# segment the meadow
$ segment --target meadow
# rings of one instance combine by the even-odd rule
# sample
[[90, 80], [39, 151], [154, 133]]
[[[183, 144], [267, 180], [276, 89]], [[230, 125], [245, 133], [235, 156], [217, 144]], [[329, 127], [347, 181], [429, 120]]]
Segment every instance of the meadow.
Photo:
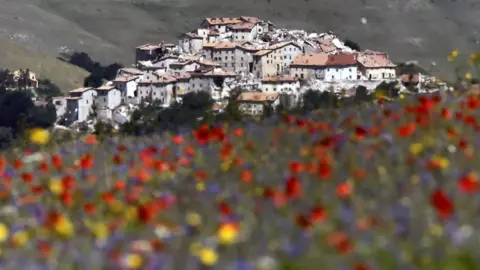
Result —
[[28, 150], [13, 149], [3, 154], [0, 162], [0, 269], [183, 269], [187, 270], [312, 269], [349, 269], [356, 270], [379, 269], [480, 269], [480, 256], [476, 251], [480, 236], [475, 230], [480, 227], [479, 169], [477, 154], [480, 145], [478, 116], [480, 107], [480, 95], [477, 91], [462, 94], [446, 93], [407, 98], [374, 106], [321, 110], [304, 117], [285, 116], [259, 124], [204, 126], [186, 134], [166, 134], [135, 138], [114, 136], [101, 140], [93, 135], [74, 141], [51, 145], [52, 136], [47, 130], [35, 129], [30, 132]]

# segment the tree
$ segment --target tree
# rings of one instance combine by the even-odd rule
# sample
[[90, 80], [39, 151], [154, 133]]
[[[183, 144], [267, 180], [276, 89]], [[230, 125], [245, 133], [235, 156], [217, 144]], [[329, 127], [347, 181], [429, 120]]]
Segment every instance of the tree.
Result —
[[303, 104], [302, 108], [304, 112], [309, 112], [317, 109], [324, 108], [332, 108], [337, 107], [337, 103], [338, 99], [335, 94], [329, 91], [323, 91], [323, 92], [311, 90], [307, 90], [302, 96], [303, 100]]
[[9, 91], [0, 97], [0, 115], [9, 117], [0, 117], [0, 126], [4, 127], [11, 128], [14, 133], [17, 133], [22, 122], [18, 120], [22, 118], [25, 119], [27, 118], [31, 110], [35, 107], [31, 98], [26, 91]]
[[12, 129], [7, 127], [0, 127], [0, 150], [1, 150], [5, 149], [11, 146], [14, 140], [13, 138]]
[[34, 107], [30, 109], [27, 120], [27, 126], [30, 127], [35, 127], [48, 128], [52, 127], [56, 120], [57, 119], [56, 110], [55, 106], [51, 103], [48, 104], [44, 106], [34, 106]]
[[349, 39], [346, 39], [344, 43], [345, 45], [346, 46], [352, 49], [352, 50], [359, 51], [361, 50], [360, 46], [355, 42]]
[[369, 101], [372, 99], [368, 92], [367, 88], [365, 86], [361, 85], [356, 88], [354, 99], [354, 102], [359, 103], [357, 102], [362, 102]]
[[35, 90], [37, 94], [38, 95], [48, 100], [53, 97], [61, 96], [62, 92], [60, 91], [59, 87], [54, 84], [48, 79], [40, 79], [39, 82], [39, 87]]

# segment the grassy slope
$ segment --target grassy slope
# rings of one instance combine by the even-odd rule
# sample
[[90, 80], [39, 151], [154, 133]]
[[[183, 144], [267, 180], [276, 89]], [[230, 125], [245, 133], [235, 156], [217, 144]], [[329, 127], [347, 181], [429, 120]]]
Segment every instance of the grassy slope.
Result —
[[[430, 66], [432, 61], [438, 62], [436, 67], [432, 67], [434, 73], [450, 74], [451, 69], [446, 61], [446, 55], [454, 48], [458, 48], [462, 51], [474, 51], [478, 46], [475, 42], [480, 21], [475, 15], [480, 5], [467, 0], [460, 0], [453, 3], [449, 1], [422, 1], [364, 0], [333, 0], [311, 1], [269, 0], [249, 0], [241, 1], [227, 0], [219, 2], [215, 0], [147, 1], [106, 0], [100, 1], [86, 1], [28, 0], [46, 12], [61, 17], [110, 44], [116, 44], [125, 52], [122, 56], [113, 51], [108, 52], [112, 59], [119, 59], [126, 63], [131, 63], [133, 56], [132, 50], [134, 46], [147, 41], [158, 41], [162, 40], [175, 41], [178, 34], [197, 27], [203, 18], [209, 16], [224, 16], [253, 15], [271, 20], [280, 26], [300, 28], [319, 31], [332, 30], [344, 37], [348, 37], [359, 43], [362, 47], [388, 51], [394, 60], [399, 61], [418, 59], [423, 66]], [[367, 18], [368, 22], [365, 26], [360, 23], [362, 17]], [[98, 49], [90, 48], [89, 52], [95, 53]]]
[[0, 64], [1, 68], [15, 69], [22, 68], [29, 68], [37, 74], [41, 78], [49, 78], [65, 92], [77, 87], [82, 86], [83, 80], [89, 74], [82, 69], [59, 60], [54, 57], [36, 52], [30, 51], [7, 39], [0, 37]]

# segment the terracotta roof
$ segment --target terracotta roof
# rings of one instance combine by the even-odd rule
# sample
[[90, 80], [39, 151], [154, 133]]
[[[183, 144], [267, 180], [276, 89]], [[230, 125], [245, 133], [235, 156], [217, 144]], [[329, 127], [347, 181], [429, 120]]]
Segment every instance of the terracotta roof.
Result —
[[297, 56], [296, 57], [291, 63], [290, 65], [295, 66], [325, 66], [327, 62], [329, 56], [325, 53], [314, 53], [312, 54], [301, 54]]
[[176, 82], [176, 78], [173, 76], [169, 74], [156, 74], [158, 77], [156, 79], [150, 80], [142, 80], [138, 83], [141, 84], [151, 84], [149, 83], [158, 84], [167, 84]]
[[204, 38], [199, 35], [195, 33], [189, 32], [186, 33], [185, 33], [181, 36], [185, 36], [193, 39], [202, 39]]
[[255, 27], [256, 23], [246, 22], [245, 23], [241, 23], [230, 25], [229, 28], [235, 30], [250, 30], [250, 31]]
[[211, 69], [212, 70], [210, 70], [206, 72], [192, 72], [191, 75], [193, 77], [218, 77], [216, 76], [225, 77], [235, 77], [237, 74], [234, 72], [227, 72], [227, 71]]
[[245, 44], [241, 44], [243, 45], [238, 45], [237, 48], [249, 51], [257, 51], [261, 50], [260, 48], [253, 46], [255, 45]]
[[69, 91], [69, 93], [82, 93], [89, 90], [93, 90], [92, 89], [91, 87], [82, 87], [84, 88], [79, 88]]
[[191, 75], [190, 74], [185, 72], [186, 73], [178, 73], [174, 74], [174, 77], [178, 80], [187, 80], [191, 78]]
[[131, 74], [138, 75], [142, 75], [143, 73], [143, 72], [136, 68], [122, 68], [118, 70], [120, 71]]
[[128, 82], [134, 80], [138, 78], [138, 76], [120, 76], [122, 77], [118, 77], [113, 80], [113, 82]]
[[245, 16], [241, 16], [240, 19], [247, 22], [256, 23], [261, 22], [261, 20], [259, 18], [255, 17]]
[[300, 47], [299, 45], [291, 41], [287, 41], [283, 42], [280, 42], [272, 45], [267, 48], [273, 50], [279, 49], [283, 47], [291, 44], [292, 45], [297, 46], [295, 47]]
[[136, 49], [141, 50], [146, 50], [148, 51], [158, 49], [162, 47], [162, 46], [161, 42], [160, 44], [153, 45], [148, 43], [137, 47], [136, 48]]
[[204, 19], [209, 23], [207, 24], [214, 25], [223, 25], [240, 23], [243, 21], [238, 18], [215, 18], [211, 17], [213, 18], [208, 18]]
[[220, 42], [222, 43], [218, 43], [214, 48], [215, 49], [231, 49], [235, 48], [238, 44], [234, 42]]
[[96, 88], [95, 90], [100, 91], [109, 91], [115, 89], [115, 86], [113, 85], [103, 85], [101, 86]]
[[253, 55], [258, 56], [263, 56], [268, 54], [272, 52], [274, 50], [270, 50], [266, 49], [268, 50], [260, 50]]
[[355, 55], [354, 54], [350, 54], [342, 53], [340, 54], [336, 54], [330, 55], [328, 56], [328, 60], [326, 64], [328, 66], [342, 66], [355, 65], [357, 64]]
[[362, 52], [358, 54], [357, 61], [362, 65], [367, 68], [382, 68], [386, 67], [393, 68], [397, 66], [391, 62], [388, 58], [387, 54], [385, 53], [369, 51], [365, 51], [367, 52]]
[[255, 92], [244, 92], [239, 95], [237, 99], [238, 101], [257, 102], [274, 101], [279, 97], [279, 93], [275, 93]]
[[318, 44], [318, 46], [321, 52], [327, 52], [325, 53], [331, 52], [336, 50], [338, 48], [335, 45], [331, 44]]
[[194, 61], [192, 60], [179, 60], [177, 61], [176, 61], [170, 64], [170, 66], [184, 66], [188, 64], [194, 63]]
[[202, 60], [198, 60], [194, 61], [201, 65], [208, 66], [219, 66], [221, 65], [217, 63], [217, 62], [209, 60], [204, 59]]
[[68, 97], [65, 99], [70, 100], [79, 100], [82, 98], [80, 97]]
[[292, 76], [275, 76], [273, 77], [264, 77], [262, 80], [263, 83], [273, 83], [290, 82], [295, 82], [299, 79]]
[[218, 42], [204, 42], [203, 45], [204, 48], [212, 48], [218, 45]]

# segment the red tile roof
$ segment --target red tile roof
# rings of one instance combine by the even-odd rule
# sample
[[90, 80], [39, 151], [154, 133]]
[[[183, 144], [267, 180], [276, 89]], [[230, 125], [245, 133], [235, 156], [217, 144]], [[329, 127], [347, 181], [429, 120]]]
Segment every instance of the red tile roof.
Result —
[[351, 54], [346, 54], [343, 53], [339, 54], [329, 55], [326, 65], [327, 66], [343, 66], [354, 65], [357, 63], [356, 60], [355, 55]]

